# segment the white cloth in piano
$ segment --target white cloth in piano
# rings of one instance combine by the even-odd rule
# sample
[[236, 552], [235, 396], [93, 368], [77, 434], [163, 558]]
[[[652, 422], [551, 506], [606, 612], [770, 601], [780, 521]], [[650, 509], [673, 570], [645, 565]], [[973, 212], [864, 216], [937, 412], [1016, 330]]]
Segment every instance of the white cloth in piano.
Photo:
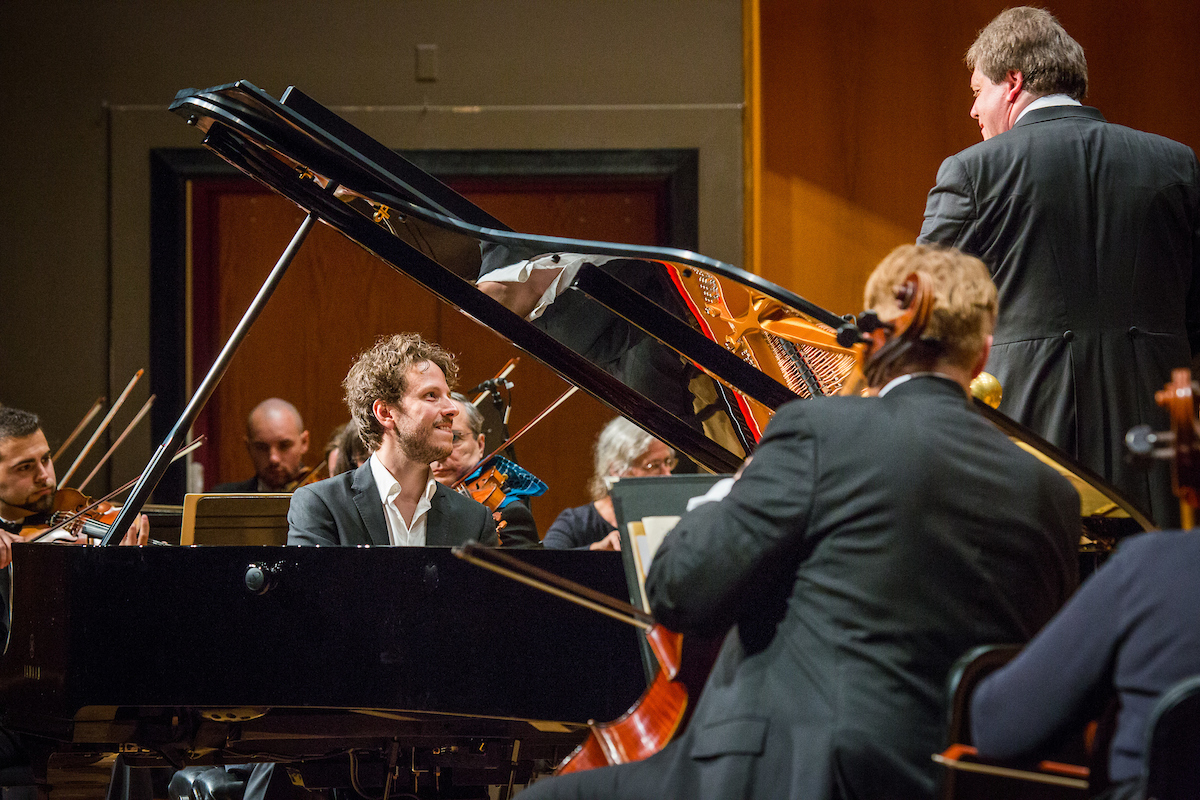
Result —
[[559, 270], [558, 274], [543, 293], [532, 310], [526, 318], [531, 321], [541, 316], [549, 305], [570, 286], [581, 267], [586, 263], [601, 265], [619, 257], [563, 253], [548, 253], [514, 263], [487, 273], [484, 280], [509, 283], [526, 283], [537, 270]]

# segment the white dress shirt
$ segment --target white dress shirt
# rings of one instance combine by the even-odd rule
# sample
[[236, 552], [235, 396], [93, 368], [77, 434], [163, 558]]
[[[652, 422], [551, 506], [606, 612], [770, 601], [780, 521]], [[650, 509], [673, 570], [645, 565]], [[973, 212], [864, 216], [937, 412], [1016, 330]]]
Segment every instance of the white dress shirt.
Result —
[[1058, 106], [1082, 106], [1081, 102], [1065, 94], [1052, 94], [1039, 97], [1034, 100], [1019, 113], [1014, 123], [1019, 121], [1026, 113], [1039, 108]]
[[426, 524], [432, 498], [438, 485], [432, 476], [432, 469], [424, 491], [417, 503], [411, 525], [406, 523], [395, 503], [401, 491], [400, 484], [380, 460], [377, 454], [372, 454], [369, 461], [387, 522], [390, 543], [394, 546], [424, 546], [426, 542]]

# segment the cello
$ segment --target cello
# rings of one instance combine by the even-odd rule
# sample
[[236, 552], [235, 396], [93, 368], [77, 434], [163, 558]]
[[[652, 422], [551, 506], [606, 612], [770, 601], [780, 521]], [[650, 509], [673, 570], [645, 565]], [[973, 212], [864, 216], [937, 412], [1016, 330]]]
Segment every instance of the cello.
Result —
[[1182, 529], [1194, 529], [1196, 509], [1200, 508], [1200, 423], [1197, 416], [1197, 387], [1188, 368], [1177, 368], [1172, 371], [1171, 381], [1155, 393], [1155, 402], [1167, 411], [1170, 422], [1170, 431], [1155, 432], [1147, 425], [1136, 426], [1126, 433], [1126, 446], [1134, 456], [1144, 458], [1169, 459], [1171, 463], [1172, 488], [1180, 503]]
[[659, 751], [681, 731], [691, 709], [688, 697], [699, 692], [699, 685], [690, 692], [683, 669], [683, 636], [656, 623], [651, 615], [629, 604], [530, 565], [500, 551], [470, 542], [451, 550], [457, 557], [525, 584], [644, 630], [651, 650], [660, 666], [655, 677], [640, 698], [621, 716], [610, 722], [589, 721], [587, 738], [554, 770], [556, 775], [642, 760]]

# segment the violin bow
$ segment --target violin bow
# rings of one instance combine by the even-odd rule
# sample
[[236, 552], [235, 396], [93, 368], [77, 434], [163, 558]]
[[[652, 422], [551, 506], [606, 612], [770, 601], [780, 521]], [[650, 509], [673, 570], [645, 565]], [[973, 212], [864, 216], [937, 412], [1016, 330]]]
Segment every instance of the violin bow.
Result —
[[454, 556], [468, 562], [625, 623], [649, 630], [656, 626], [652, 616], [632, 605], [590, 588], [519, 560], [508, 554], [496, 549], [486, 547], [475, 542], [469, 542], [451, 549]]
[[104, 396], [100, 396], [93, 404], [90, 409], [84, 416], [66, 439], [59, 447], [52, 457], [52, 462], [57, 462], [65, 451], [74, 441], [86, 426], [100, 410], [106, 399]]
[[[48, 535], [67, 526], [117, 495], [133, 487], [142, 476], [140, 474], [134, 478], [106, 495], [94, 501], [25, 541], [29, 543], [36, 542]], [[200, 447], [204, 442], [203, 434], [181, 449], [171, 458], [171, 463]]]
[[152, 394], [143, 406], [114, 442], [88, 475], [76, 488], [81, 492], [90, 481], [99, 471], [134, 428], [148, 412], [157, 397]]
[[111, 422], [113, 418], [128, 396], [137, 382], [144, 373], [144, 369], [139, 369], [127, 385], [94, 432], [81, 452], [68, 470], [59, 481], [59, 485], [66, 485], [69, 479]]

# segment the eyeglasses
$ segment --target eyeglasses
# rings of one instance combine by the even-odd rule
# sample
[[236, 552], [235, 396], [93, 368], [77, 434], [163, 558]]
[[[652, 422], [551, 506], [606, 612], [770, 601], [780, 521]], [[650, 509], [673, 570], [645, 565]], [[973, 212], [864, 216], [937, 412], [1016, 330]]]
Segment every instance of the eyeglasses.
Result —
[[670, 456], [665, 458], [647, 462], [643, 464], [637, 465], [641, 469], [646, 472], [656, 472], [665, 466], [668, 472], [672, 471], [678, 464], [678, 459], [674, 456]]

